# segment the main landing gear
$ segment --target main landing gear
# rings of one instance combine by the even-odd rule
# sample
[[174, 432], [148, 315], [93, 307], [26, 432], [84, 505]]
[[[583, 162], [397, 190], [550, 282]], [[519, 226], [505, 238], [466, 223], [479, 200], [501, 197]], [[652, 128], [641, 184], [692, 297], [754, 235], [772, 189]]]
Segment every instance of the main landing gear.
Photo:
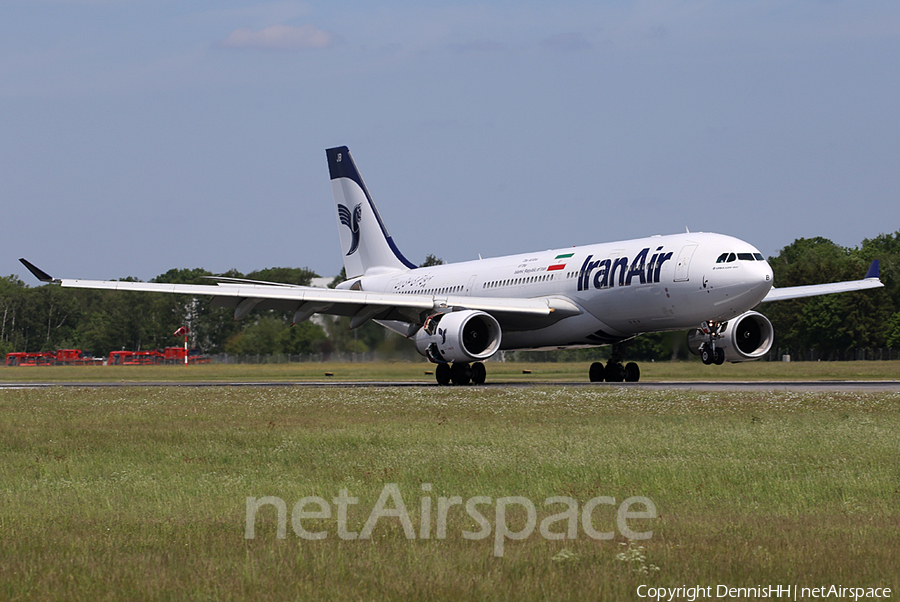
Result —
[[638, 382], [640, 377], [640, 369], [637, 363], [631, 362], [624, 365], [621, 362], [609, 360], [605, 366], [600, 362], [595, 362], [590, 365], [589, 376], [591, 382]]
[[621, 351], [614, 345], [612, 354], [605, 366], [600, 362], [595, 362], [590, 365], [589, 376], [591, 382], [638, 382], [640, 378], [640, 370], [638, 364], [631, 362], [623, 365], [621, 359]]
[[456, 362], [452, 364], [444, 363], [438, 363], [435, 372], [437, 383], [442, 386], [451, 384], [456, 385], [464, 385], [473, 384], [477, 385], [484, 384], [486, 377], [486, 370], [482, 362], [477, 362], [470, 364], [463, 362]]

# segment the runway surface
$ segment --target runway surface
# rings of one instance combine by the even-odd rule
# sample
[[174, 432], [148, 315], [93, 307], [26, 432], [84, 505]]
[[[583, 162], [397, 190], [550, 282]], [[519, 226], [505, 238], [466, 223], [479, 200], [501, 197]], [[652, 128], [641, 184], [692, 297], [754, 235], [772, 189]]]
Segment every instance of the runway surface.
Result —
[[[687, 381], [619, 383], [561, 382], [497, 382], [476, 386], [483, 388], [527, 388], [547, 386], [552, 387], [594, 387], [644, 389], [653, 390], [668, 389], [709, 391], [762, 390], [833, 391], [900, 392], [900, 380], [887, 381]], [[354, 388], [437, 387], [436, 383], [418, 382], [323, 381], [280, 381], [264, 382], [212, 381], [148, 382], [128, 381], [101, 382], [17, 382], [0, 383], [0, 389], [26, 389], [60, 387], [75, 388], [158, 387], [198, 388], [229, 387], [245, 387], [260, 388], [271, 387]]]

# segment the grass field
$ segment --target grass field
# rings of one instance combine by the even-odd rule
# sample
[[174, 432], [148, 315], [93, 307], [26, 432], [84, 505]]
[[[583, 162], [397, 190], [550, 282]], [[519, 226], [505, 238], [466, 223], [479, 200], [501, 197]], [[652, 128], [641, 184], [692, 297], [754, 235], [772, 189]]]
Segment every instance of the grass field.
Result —
[[[636, 600], [636, 586], [728, 585], [736, 588], [769, 585], [889, 587], [900, 590], [900, 395], [891, 393], [699, 392], [556, 386], [546, 387], [347, 389], [297, 388], [55, 388], [0, 391], [0, 599], [7, 600], [567, 599], [574, 600]], [[590, 538], [581, 520], [574, 520], [577, 539], [547, 539], [537, 526], [524, 540], [503, 539], [503, 555], [496, 555], [497, 526], [527, 532], [526, 508], [512, 504], [501, 521], [499, 498], [522, 497], [535, 504], [537, 525], [567, 508], [544, 503], [550, 497], [572, 498], [580, 514], [588, 500], [606, 495], [616, 501], [593, 510], [591, 528], [614, 535], [609, 541]], [[360, 503], [347, 507], [346, 529], [359, 533], [385, 487], [393, 483], [402, 496], [415, 533], [409, 539], [399, 518], [380, 518], [368, 539], [341, 540], [336, 499], [343, 489]], [[656, 517], [625, 521], [631, 531], [653, 531], [650, 539], [628, 541], [617, 522], [616, 507], [630, 496], [645, 496], [656, 506]], [[446, 511], [446, 537], [437, 534], [439, 498], [491, 498], [478, 507], [492, 532], [485, 539], [465, 539], [463, 532], [479, 532], [479, 523], [459, 504]], [[326, 533], [323, 540], [298, 537], [291, 515], [295, 503], [310, 495], [324, 499], [332, 517], [296, 521], [305, 530]], [[279, 540], [276, 507], [262, 506], [255, 517], [255, 538], [246, 538], [247, 498], [280, 497], [286, 504], [286, 536]], [[557, 518], [548, 531], [565, 534], [570, 522]]]
[[[345, 380], [435, 383], [434, 376], [425, 373], [434, 370], [434, 365], [424, 362], [362, 363], [319, 363], [165, 366], [31, 367], [14, 367], [0, 368], [0, 382], [150, 382], [223, 381], [256, 382]], [[735, 381], [848, 380], [895, 380], [900, 378], [900, 361], [834, 362], [751, 362], [718, 366], [705, 366], [697, 360], [692, 362], [641, 362], [641, 382], [718, 380]], [[487, 362], [488, 383], [507, 382], [588, 382], [589, 363], [537, 363]]]

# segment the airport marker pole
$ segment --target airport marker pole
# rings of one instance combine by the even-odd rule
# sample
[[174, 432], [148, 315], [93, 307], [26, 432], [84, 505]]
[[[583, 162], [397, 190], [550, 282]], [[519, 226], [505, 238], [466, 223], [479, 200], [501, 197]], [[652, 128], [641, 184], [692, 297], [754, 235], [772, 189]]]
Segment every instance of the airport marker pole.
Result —
[[184, 358], [184, 364], [188, 366], [188, 347], [187, 336], [189, 332], [189, 328], [187, 326], [183, 326], [176, 330], [174, 334], [176, 336], [183, 334], [184, 336], [184, 349], [185, 353]]

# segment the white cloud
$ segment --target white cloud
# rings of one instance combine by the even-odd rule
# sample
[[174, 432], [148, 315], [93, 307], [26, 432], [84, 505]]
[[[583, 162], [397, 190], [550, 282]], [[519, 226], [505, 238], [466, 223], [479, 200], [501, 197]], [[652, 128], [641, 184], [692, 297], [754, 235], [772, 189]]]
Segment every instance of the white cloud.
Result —
[[233, 31], [221, 43], [224, 47], [235, 48], [257, 48], [281, 50], [305, 50], [329, 47], [333, 42], [333, 35], [308, 24], [299, 27], [284, 25], [275, 25], [259, 30], [254, 30], [250, 28], [241, 28]]

